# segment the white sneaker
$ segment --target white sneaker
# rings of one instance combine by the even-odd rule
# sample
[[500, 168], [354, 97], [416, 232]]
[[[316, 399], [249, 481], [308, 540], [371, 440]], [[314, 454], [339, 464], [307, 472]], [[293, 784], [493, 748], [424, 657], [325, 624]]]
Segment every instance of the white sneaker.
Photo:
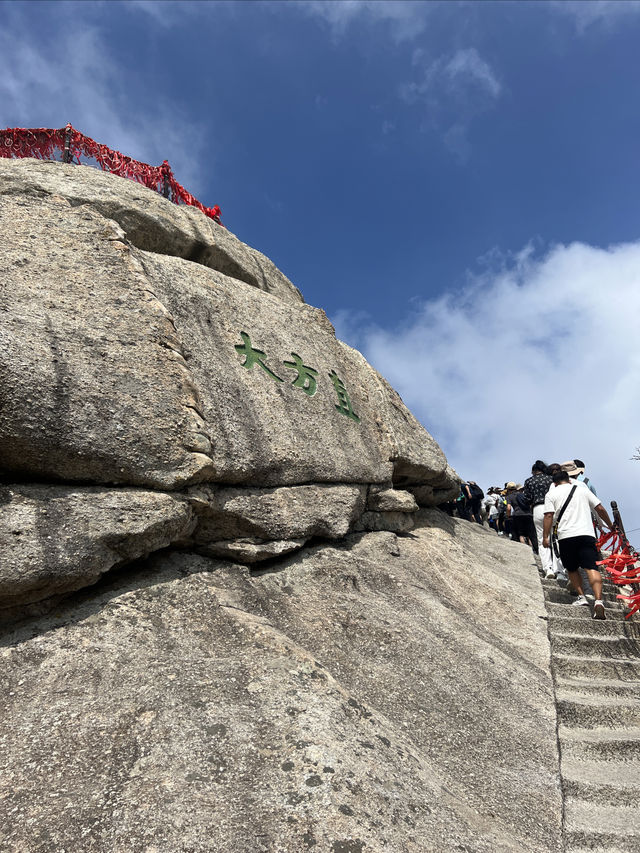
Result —
[[605, 609], [602, 600], [596, 600], [594, 605], [593, 616], [594, 619], [605, 619]]
[[584, 595], [579, 595], [572, 603], [571, 601], [571, 606], [588, 606], [589, 604], [588, 600], [587, 599]]
[[555, 579], [556, 577], [556, 573], [551, 569], [547, 571], [545, 575], [545, 579]]

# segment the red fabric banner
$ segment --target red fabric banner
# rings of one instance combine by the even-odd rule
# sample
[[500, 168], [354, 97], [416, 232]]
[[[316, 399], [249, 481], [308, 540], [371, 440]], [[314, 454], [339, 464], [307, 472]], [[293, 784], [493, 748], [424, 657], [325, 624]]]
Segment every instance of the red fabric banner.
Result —
[[82, 134], [70, 125], [60, 129], [38, 128], [34, 129], [10, 128], [0, 131], [0, 157], [15, 158], [56, 159], [56, 153], [60, 152], [66, 162], [81, 163], [80, 157], [90, 158], [96, 161], [103, 170], [138, 182], [164, 195], [177, 204], [182, 203], [194, 207], [221, 225], [220, 217], [221, 213], [219, 206], [206, 207], [175, 180], [169, 163], [165, 160], [161, 166], [155, 167], [133, 159], [115, 150], [109, 148]]
[[[597, 563], [603, 567], [607, 575], [617, 586], [631, 586], [637, 589], [640, 584], [640, 565], [638, 565], [639, 556], [631, 547], [624, 537], [615, 529], [607, 533], [603, 533], [596, 543], [596, 547], [601, 550], [605, 549], [610, 551], [609, 555]], [[640, 610], [640, 590], [634, 592], [630, 595], [616, 595], [618, 599], [627, 602], [626, 606], [628, 610], [626, 619]]]

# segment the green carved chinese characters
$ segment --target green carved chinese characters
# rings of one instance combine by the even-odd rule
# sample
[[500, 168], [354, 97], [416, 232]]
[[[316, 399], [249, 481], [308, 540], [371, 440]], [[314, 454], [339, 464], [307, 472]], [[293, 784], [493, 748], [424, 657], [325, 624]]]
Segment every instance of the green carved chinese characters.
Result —
[[360, 418], [353, 410], [350, 399], [343, 382], [342, 381], [333, 370], [329, 374], [330, 377], [339, 400], [339, 404], [336, 404], [335, 408], [344, 415], [350, 418], [356, 422], [360, 422]]
[[[318, 388], [318, 370], [303, 363], [302, 357], [295, 352], [291, 352], [292, 361], [282, 361], [283, 366], [287, 369], [296, 371], [296, 376], [291, 383], [293, 387], [301, 389], [309, 398], [316, 395]], [[254, 366], [258, 366], [274, 380], [280, 382], [285, 382], [267, 364], [265, 360], [267, 357], [265, 352], [253, 346], [249, 334], [241, 330], [242, 344], [235, 345], [235, 349], [244, 360], [240, 363], [248, 370], [252, 370]], [[339, 412], [358, 424], [360, 419], [353, 409], [349, 395], [343, 382], [333, 369], [328, 373], [339, 401], [335, 407]]]
[[317, 387], [316, 377], [319, 372], [313, 368], [304, 365], [300, 356], [292, 351], [293, 362], [285, 361], [284, 366], [298, 371], [298, 375], [292, 383], [295, 387], [299, 387], [310, 397], [316, 393]]
[[263, 360], [266, 356], [265, 352], [252, 347], [249, 335], [241, 330], [240, 334], [243, 341], [243, 345], [236, 345], [235, 348], [238, 353], [245, 356], [245, 360], [241, 365], [250, 370], [256, 364], [262, 368], [265, 372], [275, 380], [282, 382], [285, 381], [268, 368]]

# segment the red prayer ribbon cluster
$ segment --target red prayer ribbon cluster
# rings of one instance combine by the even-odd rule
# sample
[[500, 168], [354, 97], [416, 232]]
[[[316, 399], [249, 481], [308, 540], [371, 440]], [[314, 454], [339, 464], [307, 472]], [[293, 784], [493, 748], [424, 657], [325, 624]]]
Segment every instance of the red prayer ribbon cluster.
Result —
[[621, 586], [630, 585], [636, 590], [631, 596], [617, 595], [618, 599], [628, 602], [626, 619], [640, 610], [640, 568], [638, 564], [639, 556], [620, 533], [615, 529], [607, 533], [602, 534], [596, 543], [596, 547], [601, 550], [605, 548], [611, 552], [607, 557], [597, 563], [597, 565], [603, 566], [607, 575], [615, 584]]
[[175, 180], [169, 163], [165, 160], [161, 166], [154, 167], [131, 158], [105, 146], [82, 134], [69, 124], [64, 128], [58, 129], [38, 128], [34, 129], [10, 128], [0, 131], [0, 157], [17, 158], [56, 159], [57, 152], [66, 153], [69, 161], [80, 164], [80, 156], [94, 159], [103, 170], [138, 182], [149, 188], [165, 195], [177, 204], [181, 203], [195, 207], [207, 216], [220, 224], [221, 211], [218, 206], [206, 207]]

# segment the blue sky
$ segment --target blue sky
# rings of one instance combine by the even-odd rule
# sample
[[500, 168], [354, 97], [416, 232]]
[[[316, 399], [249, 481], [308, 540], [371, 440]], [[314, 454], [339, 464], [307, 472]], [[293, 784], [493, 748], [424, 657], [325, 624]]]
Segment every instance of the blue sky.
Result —
[[617, 497], [632, 527], [640, 527], [639, 464], [628, 461], [640, 441], [636, 335], [640, 305], [639, 178], [640, 4], [632, 2], [547, 3], [261, 2], [223, 3], [120, 2], [42, 3], [0, 2], [0, 125], [61, 126], [68, 121], [100, 141], [153, 164], [169, 159], [178, 178], [207, 205], [220, 204], [225, 224], [242, 239], [268, 254], [302, 291], [307, 302], [325, 308], [343, 338], [357, 347], [386, 375], [441, 444], [460, 473], [482, 483], [524, 479], [533, 460], [584, 457], [605, 501]]

